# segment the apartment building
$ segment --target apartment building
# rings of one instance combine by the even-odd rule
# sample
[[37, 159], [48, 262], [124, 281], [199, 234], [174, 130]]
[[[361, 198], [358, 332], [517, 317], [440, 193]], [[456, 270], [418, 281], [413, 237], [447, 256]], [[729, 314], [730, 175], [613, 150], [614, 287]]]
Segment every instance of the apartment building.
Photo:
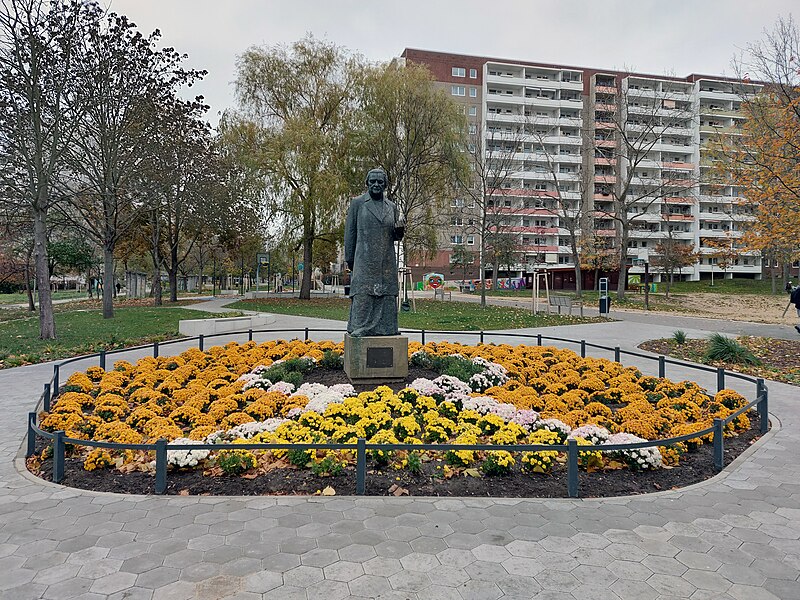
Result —
[[[754, 218], [737, 188], [710, 183], [713, 162], [707, 147], [713, 135], [739, 135], [741, 94], [754, 94], [761, 88], [753, 83], [694, 74], [681, 78], [406, 49], [401, 58], [428, 66], [441, 88], [464, 107], [471, 133], [479, 132], [485, 156], [506, 156], [505, 173], [493, 198], [498, 228], [514, 238], [516, 250], [510, 265], [500, 264], [503, 276], [524, 277], [535, 271], [548, 271], [554, 288], [572, 288], [575, 284], [568, 222], [571, 217], [580, 221], [581, 238], [611, 252], [621, 239], [621, 225], [612, 216], [622, 197], [627, 217], [627, 252], [629, 275], [643, 274], [645, 263], [651, 262], [659, 244], [688, 245], [702, 254], [698, 264], [683, 268], [677, 278], [688, 280], [728, 276], [761, 278], [761, 257], [756, 253], [742, 253], [721, 270], [716, 247], [721, 243], [736, 246], [745, 222]], [[480, 234], [464, 198], [452, 200], [453, 214], [439, 254], [433, 261], [415, 264], [416, 270], [440, 270], [459, 278], [463, 272], [453, 248], [478, 249]], [[583, 287], [592, 285], [593, 272], [584, 273]]]

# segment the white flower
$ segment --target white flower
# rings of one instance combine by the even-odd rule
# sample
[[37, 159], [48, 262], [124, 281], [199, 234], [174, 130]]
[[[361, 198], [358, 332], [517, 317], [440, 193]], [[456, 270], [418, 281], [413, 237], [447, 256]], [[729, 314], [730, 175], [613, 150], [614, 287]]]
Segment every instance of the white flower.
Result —
[[[168, 464], [180, 467], [195, 467], [200, 461], [205, 459], [211, 452], [203, 449], [188, 449], [184, 450], [167, 450], [167, 460]], [[168, 443], [171, 445], [185, 445], [190, 446], [204, 443], [186, 438], [178, 438]]]

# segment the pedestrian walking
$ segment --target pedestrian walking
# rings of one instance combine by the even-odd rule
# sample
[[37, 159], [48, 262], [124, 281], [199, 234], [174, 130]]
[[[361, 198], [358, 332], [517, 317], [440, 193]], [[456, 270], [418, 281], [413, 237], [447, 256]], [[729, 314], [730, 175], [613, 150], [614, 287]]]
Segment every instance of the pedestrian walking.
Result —
[[[800, 285], [792, 289], [790, 297], [790, 303], [795, 305], [796, 310], [798, 318], [800, 319]], [[800, 333], [800, 324], [794, 326], [798, 333]]]

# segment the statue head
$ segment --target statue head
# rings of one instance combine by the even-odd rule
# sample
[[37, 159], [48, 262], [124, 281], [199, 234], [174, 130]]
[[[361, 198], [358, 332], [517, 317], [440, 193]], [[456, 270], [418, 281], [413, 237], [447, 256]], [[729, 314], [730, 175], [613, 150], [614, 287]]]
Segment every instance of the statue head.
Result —
[[366, 178], [366, 185], [371, 197], [374, 199], [382, 198], [384, 192], [388, 184], [388, 177], [385, 171], [380, 168], [376, 168], [369, 171]]

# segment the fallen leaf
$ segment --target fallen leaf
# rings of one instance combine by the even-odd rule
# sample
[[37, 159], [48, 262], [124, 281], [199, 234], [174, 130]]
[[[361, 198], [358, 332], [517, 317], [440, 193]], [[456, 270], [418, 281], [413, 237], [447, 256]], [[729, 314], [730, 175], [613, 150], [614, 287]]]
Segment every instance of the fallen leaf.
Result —
[[241, 476], [243, 479], [252, 480], [258, 477], [259, 473], [257, 472], [249, 472], [242, 475]]
[[188, 496], [190, 495], [190, 491], [187, 489], [183, 489], [179, 491], [179, 495], [182, 496]]
[[334, 488], [330, 486], [326, 486], [322, 491], [321, 495], [324, 496], [334, 496], [336, 493]]
[[483, 476], [482, 475], [479, 469], [475, 468], [468, 468], [464, 470], [464, 474], [468, 476], [473, 477], [479, 478]]

